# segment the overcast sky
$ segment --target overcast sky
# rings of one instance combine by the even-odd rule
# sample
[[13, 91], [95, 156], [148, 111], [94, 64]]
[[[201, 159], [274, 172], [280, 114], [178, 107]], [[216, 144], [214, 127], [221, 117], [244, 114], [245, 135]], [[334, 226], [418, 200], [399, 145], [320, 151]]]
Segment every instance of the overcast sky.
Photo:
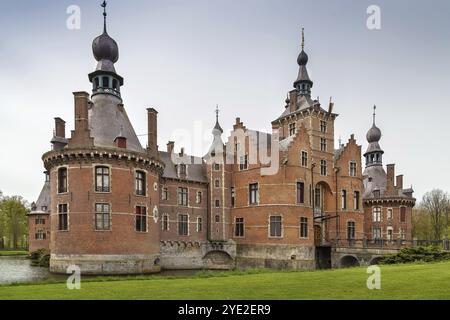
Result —
[[[404, 174], [405, 187], [412, 185], [419, 200], [425, 192], [437, 187], [450, 192], [450, 134], [450, 5], [450, 1], [385, 1], [343, 0], [337, 1], [189, 0], [129, 1], [109, 0], [108, 32], [119, 43], [120, 59], [116, 66], [116, 71], [126, 79], [122, 94], [128, 114], [138, 134], [146, 134], [146, 107], [155, 107], [159, 112], [159, 145], [162, 150], [176, 130], [185, 130], [194, 136], [194, 123], [200, 124], [208, 139], [215, 120], [214, 110], [217, 103], [221, 109], [221, 125], [228, 133], [238, 115], [248, 128], [270, 131], [270, 122], [279, 116], [284, 109], [284, 99], [299, 71], [296, 61], [300, 48], [301, 27], [305, 27], [306, 39], [305, 51], [309, 54], [308, 72], [314, 83], [312, 96], [319, 96], [324, 106], [331, 95], [335, 103], [335, 112], [340, 114], [335, 123], [335, 137], [346, 141], [353, 132], [365, 151], [367, 144], [364, 136], [371, 125], [373, 104], [377, 104], [377, 122], [384, 135], [380, 143], [385, 152], [384, 163], [396, 163], [397, 174]], [[2, 144], [0, 148], [0, 190], [9, 195], [18, 194], [30, 201], [36, 200], [43, 182], [41, 154], [49, 150], [55, 117], [59, 116], [67, 121], [67, 134], [73, 127], [73, 91], [91, 91], [87, 75], [94, 70], [95, 62], [91, 50], [91, 41], [103, 31], [100, 1], [58, 1], [50, 0], [26, 1], [0, 0], [0, 133]], [[81, 7], [81, 29], [71, 31], [66, 27], [67, 9], [71, 4]], [[374, 4], [381, 8], [381, 30], [369, 30], [366, 25], [368, 6]], [[189, 139], [185, 139], [186, 150], [202, 156]]]

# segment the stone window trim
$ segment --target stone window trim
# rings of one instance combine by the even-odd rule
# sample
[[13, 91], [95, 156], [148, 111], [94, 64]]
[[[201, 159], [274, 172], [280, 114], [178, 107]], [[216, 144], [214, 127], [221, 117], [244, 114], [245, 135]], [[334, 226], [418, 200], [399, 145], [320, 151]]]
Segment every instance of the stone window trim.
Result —
[[[68, 165], [64, 165], [56, 168], [56, 190], [58, 195], [62, 195], [69, 194], [69, 167]], [[65, 168], [66, 170], [66, 191], [64, 192], [60, 192], [60, 173], [59, 175], [60, 169], [64, 169]]]
[[196, 204], [201, 204], [203, 200], [203, 192], [201, 191], [197, 191], [196, 194]]
[[[187, 187], [177, 187], [177, 202], [178, 206], [187, 207], [189, 207], [189, 188]], [[184, 197], [185, 194], [185, 199]]]
[[346, 221], [346, 236], [347, 240], [354, 240], [357, 238], [356, 235], [356, 224], [355, 220], [351, 219], [350, 219]]
[[354, 190], [353, 195], [353, 202], [354, 210], [356, 211], [360, 211], [361, 209], [361, 192], [358, 190]]
[[[138, 168], [134, 170], [133, 178], [134, 186], [134, 194], [137, 198], [138, 197], [148, 198], [149, 193], [148, 186], [149, 185], [148, 181], [148, 177], [149, 175], [147, 170]], [[139, 194], [137, 186], [138, 175], [139, 173], [143, 173], [144, 175], [144, 194]]]
[[[147, 205], [143, 203], [135, 203], [133, 209], [134, 207], [134, 213], [133, 211], [134, 219], [134, 229], [135, 233], [140, 234], [145, 234], [149, 233], [149, 209]], [[143, 231], [136, 230], [137, 214], [137, 207], [143, 207], [145, 208], [146, 224], [146, 229], [147, 230]]]
[[221, 187], [220, 183], [220, 179], [215, 179], [214, 182], [214, 188], [220, 188]]
[[372, 222], [379, 223], [383, 221], [383, 211], [381, 206], [374, 206], [372, 209]]
[[196, 232], [201, 233], [199, 232], [203, 232], [204, 228], [203, 230], [203, 218], [201, 217], [197, 217], [196, 222]]
[[[164, 231], [169, 231], [170, 229], [170, 215], [168, 213], [164, 213], [163, 215], [162, 213], [161, 224], [161, 230]], [[166, 221], [167, 223], [165, 227], [165, 225]]]
[[[55, 209], [58, 225], [58, 226], [56, 231], [58, 232], [65, 233], [70, 231], [70, 204], [67, 202], [65, 202], [61, 201], [56, 204], [56, 211]], [[67, 205], [67, 229], [65, 230], [60, 230], [59, 227], [59, 216], [60, 214], [59, 209], [60, 205]]]
[[[249, 183], [247, 191], [248, 193], [247, 199], [248, 203], [248, 206], [258, 206], [260, 203], [260, 186], [259, 182], [252, 182], [250, 183]], [[256, 191], [256, 198], [254, 202], [251, 202], [252, 195], [252, 191]], [[256, 189], [252, 189], [252, 186], [255, 186], [256, 184]]]
[[340, 192], [341, 198], [341, 211], [347, 211], [348, 209], [348, 193], [346, 189], [341, 189], [341, 194]]
[[[304, 216], [300, 216], [299, 223], [299, 238], [302, 239], [308, 239], [310, 238], [309, 225], [309, 221], [308, 217]], [[306, 237], [304, 236], [302, 236], [302, 224], [303, 224], [306, 223]], [[304, 220], [305, 219], [307, 220]]]
[[327, 133], [327, 121], [321, 120], [320, 121], [320, 132], [325, 133]]
[[320, 139], [320, 151], [323, 152], [327, 152], [327, 139], [322, 137]]
[[293, 123], [289, 123], [288, 128], [289, 132], [289, 136], [292, 136], [296, 134], [297, 132], [297, 126], [296, 122], [291, 122]]
[[386, 207], [386, 215], [387, 215], [386, 217], [388, 222], [392, 222], [393, 221], [394, 213], [393, 209], [392, 207], [388, 207], [387, 209]]
[[328, 167], [327, 160], [325, 159], [321, 159], [320, 162], [320, 176], [327, 176], [328, 174], [328, 169], [327, 165]]
[[[240, 216], [236, 216], [233, 223], [234, 225], [234, 233], [233, 231], [234, 238], [238, 238], [243, 239], [245, 238], [246, 231], [245, 233], [245, 218]], [[241, 225], [242, 225], [242, 229], [243, 230], [238, 229], [238, 224]], [[242, 236], [241, 233], [240, 231], [242, 231]], [[239, 219], [239, 223], [238, 221]]]
[[300, 155], [300, 165], [303, 167], [308, 168], [308, 152], [305, 150], [301, 150]]
[[164, 201], [168, 201], [169, 199], [169, 189], [166, 185], [162, 185], [160, 188], [161, 192], [161, 200]]
[[220, 171], [220, 164], [218, 163], [214, 163], [213, 166], [213, 171]]
[[[305, 206], [305, 203], [306, 185], [305, 181], [301, 179], [297, 179], [295, 183], [295, 185], [296, 205], [301, 206]], [[299, 184], [303, 184], [303, 191], [302, 198], [299, 194]], [[299, 200], [304, 200], [302, 201]]]
[[[190, 217], [189, 213], [178, 213], [177, 216], [177, 235], [180, 236], [185, 237], [189, 237], [190, 235]], [[181, 219], [180, 221], [180, 216], [187, 216], [187, 234], [183, 235], [180, 234], [180, 229], [179, 231], [180, 225]]]
[[46, 235], [47, 235], [45, 231], [41, 229], [39, 229], [35, 234], [35, 239], [33, 240], [41, 241], [46, 240]]
[[[398, 214], [398, 218], [399, 216], [398, 220], [400, 224], [406, 224], [407, 222], [407, 213], [406, 215], [407, 206], [403, 205], [400, 205], [399, 207]], [[402, 210], [406, 210], [404, 212], [404, 221], [402, 221]]]
[[[351, 177], [357, 177], [358, 174], [357, 173], [358, 168], [357, 167], [357, 162], [353, 160], [349, 161], [348, 169], [349, 175]], [[352, 166], [353, 164], [354, 166], [354, 167]], [[354, 173], [353, 171], [354, 169]]]
[[[283, 228], [284, 223], [284, 219], [283, 214], [277, 214], [273, 213], [275, 214], [270, 214], [268, 217], [268, 238], [271, 239], [283, 239], [284, 237], [284, 226]], [[271, 218], [273, 217], [281, 217], [280, 222], [281, 220], [281, 235], [279, 236], [271, 236]]]
[[249, 159], [249, 155], [246, 153], [245, 155], [241, 155], [239, 159], [238, 166], [239, 164], [239, 171], [245, 171], [249, 169], [249, 162], [248, 164]]
[[[93, 210], [92, 212], [94, 213], [93, 218], [93, 231], [96, 232], [112, 232], [112, 208], [112, 203], [110, 202], [99, 201], [93, 203]], [[96, 216], [97, 212], [96, 207], [98, 204], [105, 205], [109, 205], [109, 229], [97, 229], [96, 226]]]
[[[108, 164], [98, 163], [96, 163], [92, 165], [93, 179], [92, 181], [94, 193], [99, 194], [111, 194], [112, 192], [112, 166]], [[96, 184], [96, 169], [100, 167], [104, 167], [109, 169], [109, 191], [97, 191]]]

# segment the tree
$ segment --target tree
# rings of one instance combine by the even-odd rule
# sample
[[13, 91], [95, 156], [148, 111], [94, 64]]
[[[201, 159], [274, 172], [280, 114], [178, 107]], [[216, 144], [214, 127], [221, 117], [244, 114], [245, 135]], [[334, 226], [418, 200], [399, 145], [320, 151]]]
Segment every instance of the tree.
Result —
[[3, 197], [0, 201], [0, 226], [1, 230], [6, 237], [10, 239], [10, 247], [17, 248], [20, 240], [24, 238], [27, 233], [27, 214], [29, 213], [28, 204], [22, 197], [15, 196], [13, 197]]
[[429, 212], [422, 208], [413, 209], [412, 220], [412, 234], [413, 238], [421, 240], [434, 240], [434, 232]]
[[449, 197], [447, 193], [439, 189], [435, 189], [424, 194], [421, 206], [429, 214], [433, 230], [433, 235], [436, 241], [437, 240], [441, 239], [444, 233], [447, 233], [447, 229], [449, 225], [449, 208], [450, 204]]

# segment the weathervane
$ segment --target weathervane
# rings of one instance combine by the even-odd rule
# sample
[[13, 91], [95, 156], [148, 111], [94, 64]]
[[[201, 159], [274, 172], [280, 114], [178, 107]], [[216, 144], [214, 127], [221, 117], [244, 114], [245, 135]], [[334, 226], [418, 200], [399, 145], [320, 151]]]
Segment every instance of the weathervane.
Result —
[[106, 20], [107, 14], [106, 10], [107, 4], [106, 0], [104, 0], [102, 4], [101, 3], [101, 8], [102, 6], [104, 10], [103, 14], [104, 18], [104, 31], [106, 34]]

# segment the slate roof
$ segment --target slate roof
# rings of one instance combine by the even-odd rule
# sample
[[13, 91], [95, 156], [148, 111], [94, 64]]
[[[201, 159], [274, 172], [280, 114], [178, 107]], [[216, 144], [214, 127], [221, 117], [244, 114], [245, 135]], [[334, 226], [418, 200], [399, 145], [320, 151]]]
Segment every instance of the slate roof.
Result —
[[[31, 214], [36, 214], [49, 213], [50, 211], [50, 182], [45, 182], [45, 183], [35, 204], [35, 210], [32, 211]], [[44, 206], [48, 209], [46, 211], [42, 210]]]
[[[178, 179], [196, 182], [207, 183], [208, 181], [206, 174], [206, 166], [202, 158], [188, 155], [184, 155], [184, 157], [180, 158], [180, 163], [186, 164], [186, 171], [187, 175], [185, 177], [181, 177], [177, 174], [176, 167], [176, 163], [173, 162], [170, 153], [162, 151], [160, 151], [159, 154], [161, 160], [165, 165], [164, 173], [163, 174], [163, 178]], [[178, 156], [177, 153], [173, 155]]]

